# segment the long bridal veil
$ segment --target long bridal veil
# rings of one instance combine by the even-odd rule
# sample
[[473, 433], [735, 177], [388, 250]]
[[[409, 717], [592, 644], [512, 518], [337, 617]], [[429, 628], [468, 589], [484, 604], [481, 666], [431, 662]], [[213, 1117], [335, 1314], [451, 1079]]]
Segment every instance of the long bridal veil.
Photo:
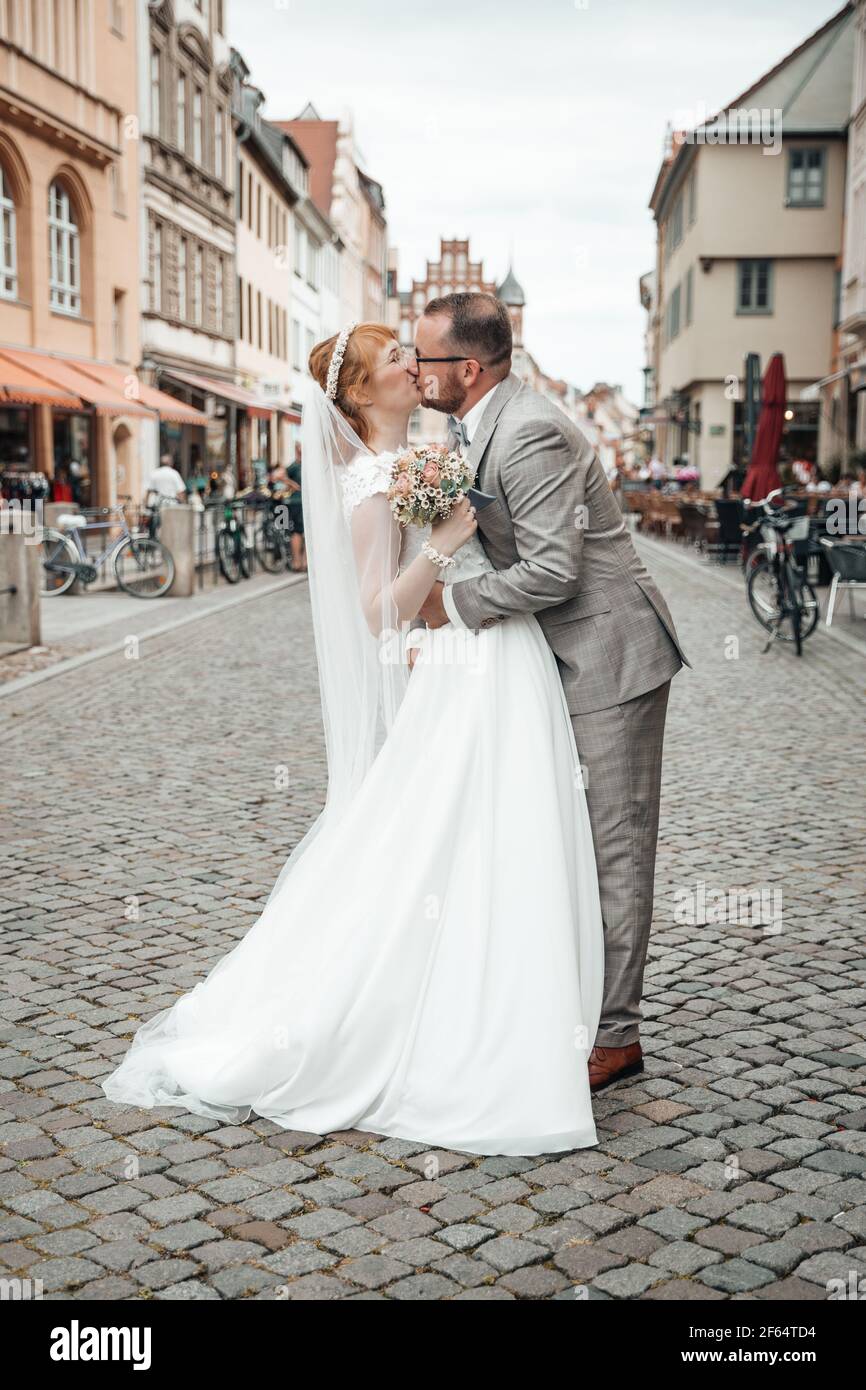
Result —
[[363, 500], [347, 517], [341, 475], [353, 460], [375, 457], [315, 380], [310, 383], [302, 414], [302, 498], [311, 608], [327, 758], [328, 781], [325, 808], [288, 857], [273, 886], [268, 902], [280, 892], [289, 873], [312, 842], [347, 806], [366, 775], [403, 699], [409, 675], [392, 588], [399, 569], [400, 531], [383, 492]]

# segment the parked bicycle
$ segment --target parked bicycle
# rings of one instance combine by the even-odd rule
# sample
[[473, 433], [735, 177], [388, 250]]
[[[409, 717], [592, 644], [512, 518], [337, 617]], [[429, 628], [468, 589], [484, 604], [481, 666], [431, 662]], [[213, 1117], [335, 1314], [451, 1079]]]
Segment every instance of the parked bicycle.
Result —
[[[796, 559], [794, 543], [809, 538], [809, 520], [807, 516], [791, 517], [789, 508], [780, 512], [772, 504], [784, 493], [780, 487], [760, 501], [749, 504], [752, 508], [761, 508], [761, 514], [750, 524], [743, 524], [742, 528], [747, 537], [758, 531], [761, 538], [746, 566], [748, 600], [753, 614], [759, 623], [770, 635], [763, 649], [765, 653], [777, 637], [794, 643], [797, 656], [802, 655], [802, 643], [816, 629], [819, 613], [818, 600]], [[786, 508], [784, 500], [779, 505]]]
[[223, 507], [223, 523], [216, 536], [216, 545], [219, 567], [226, 580], [231, 583], [238, 583], [241, 577], [249, 578], [251, 571], [250, 548], [244, 527], [238, 519], [236, 512], [236, 504], [230, 499], [225, 499]]
[[[109, 507], [88, 509], [90, 514], [75, 511], [60, 516], [55, 527], [44, 527], [42, 534], [41, 548], [42, 570], [42, 594], [51, 597], [67, 592], [78, 579], [86, 587], [95, 582], [101, 569], [112, 562], [118, 587], [133, 596], [144, 599], [156, 598], [168, 592], [174, 579], [175, 567], [172, 555], [158, 539], [129, 530], [124, 503]], [[88, 557], [83, 536], [100, 531], [119, 530], [119, 534], [99, 556]]]
[[287, 569], [289, 564], [290, 544], [290, 527], [288, 523], [288, 506], [282, 498], [270, 497], [267, 502], [265, 513], [255, 532], [255, 548], [257, 557], [265, 570], [272, 573], [278, 573]]

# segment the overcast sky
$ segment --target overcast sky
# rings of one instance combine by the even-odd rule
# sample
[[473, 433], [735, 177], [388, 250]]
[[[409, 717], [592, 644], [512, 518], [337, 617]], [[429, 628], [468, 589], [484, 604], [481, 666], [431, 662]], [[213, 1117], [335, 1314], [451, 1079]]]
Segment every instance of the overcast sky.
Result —
[[638, 299], [638, 277], [654, 265], [652, 218], [647, 205], [661, 158], [666, 123], [683, 124], [683, 112], [724, 107], [841, 7], [821, 0], [729, 0], [721, 7], [692, 0], [441, 0], [423, 5], [382, 0], [229, 0], [229, 35], [267, 99], [266, 116], [292, 118], [310, 99], [325, 119], [352, 108], [367, 171], [384, 185], [391, 244], [399, 248], [401, 289], [436, 256], [440, 237], [470, 237], [472, 254], [500, 281], [511, 258], [527, 297], [524, 342], [544, 370], [586, 389], [597, 379], [620, 383], [640, 403], [644, 314]]

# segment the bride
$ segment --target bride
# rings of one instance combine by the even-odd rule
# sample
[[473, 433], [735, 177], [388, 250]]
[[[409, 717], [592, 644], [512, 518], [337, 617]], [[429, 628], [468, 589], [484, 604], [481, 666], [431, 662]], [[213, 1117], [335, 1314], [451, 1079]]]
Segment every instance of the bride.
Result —
[[311, 599], [328, 762], [326, 808], [289, 856], [260, 917], [196, 987], [140, 1027], [119, 1066], [101, 1084], [109, 1100], [143, 1107], [174, 1106], [221, 1121], [242, 1122], [254, 1112], [282, 1128], [322, 1134], [350, 1128], [474, 1154], [534, 1155], [596, 1145], [587, 1066], [600, 1015], [603, 980], [603, 934], [591, 832], [577, 752], [556, 662], [533, 615], [514, 616], [485, 630], [422, 627], [416, 616], [446, 562], [449, 579], [472, 577], [492, 567], [477, 536], [474, 509], [464, 497], [447, 519], [425, 529], [397, 526], [387, 495], [394, 456], [406, 443], [409, 416], [421, 400], [416, 367], [387, 327], [366, 322], [318, 345], [311, 354], [312, 391], [303, 416], [303, 488]]

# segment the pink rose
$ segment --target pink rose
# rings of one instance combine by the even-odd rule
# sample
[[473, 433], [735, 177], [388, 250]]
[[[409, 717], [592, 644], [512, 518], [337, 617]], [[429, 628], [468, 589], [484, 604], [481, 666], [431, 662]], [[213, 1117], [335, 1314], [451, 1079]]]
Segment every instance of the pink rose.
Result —
[[406, 496], [411, 492], [412, 488], [411, 479], [407, 473], [401, 473], [396, 480], [394, 484], [394, 492], [399, 496]]
[[422, 477], [424, 482], [431, 486], [438, 486], [440, 481], [440, 475], [439, 466], [434, 462], [430, 461], [424, 465], [422, 472]]

